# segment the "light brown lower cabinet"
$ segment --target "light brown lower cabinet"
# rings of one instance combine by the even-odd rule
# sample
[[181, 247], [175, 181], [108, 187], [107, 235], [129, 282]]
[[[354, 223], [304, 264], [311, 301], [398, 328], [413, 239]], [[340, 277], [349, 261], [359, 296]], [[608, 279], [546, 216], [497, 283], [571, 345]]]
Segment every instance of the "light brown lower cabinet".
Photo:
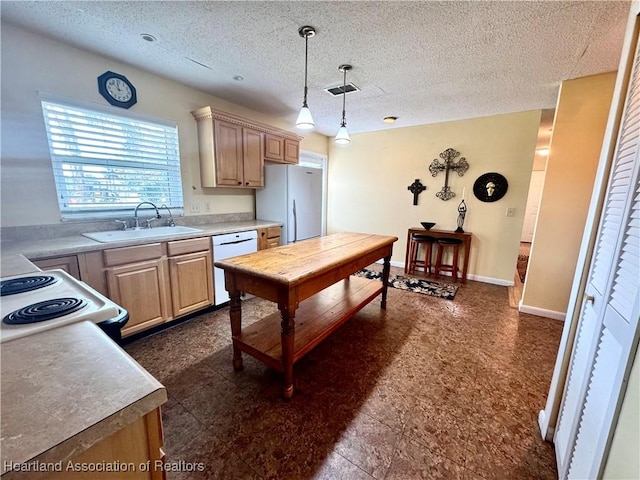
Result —
[[173, 308], [173, 313], [175, 317], [184, 315], [210, 306], [213, 301], [213, 279], [211, 251], [207, 251], [192, 253], [169, 258], [169, 270]]
[[80, 273], [78, 261], [78, 257], [75, 255], [69, 255], [71, 256], [66, 256], [42, 259], [35, 259], [31, 261], [42, 270], [47, 271], [45, 270], [62, 269], [78, 280], [80, 279]]
[[170, 318], [169, 307], [170, 297], [166, 258], [150, 260], [105, 269], [109, 294], [109, 298], [129, 312], [129, 320], [122, 332], [123, 337], [134, 334], [165, 322]]
[[275, 227], [271, 227], [258, 229], [258, 250], [262, 250], [279, 246], [281, 242], [281, 227], [277, 226]]
[[[213, 283], [211, 237], [197, 237], [197, 238], [106, 249], [102, 251], [80, 253], [70, 256], [31, 260], [40, 268], [45, 270], [62, 268], [76, 278], [83, 281], [125, 309], [129, 315], [129, 320], [122, 331], [123, 337], [133, 335], [181, 316], [201, 310], [213, 304]], [[270, 234], [269, 242], [279, 241], [280, 228], [277, 227], [277, 240], [273, 240], [274, 230], [265, 228], [265, 242]]]
[[[157, 408], [86, 450], [76, 455], [69, 460], [62, 462], [62, 472], [51, 472], [46, 476], [51, 479], [122, 480], [160, 480], [166, 478], [164, 465], [165, 455], [163, 451], [163, 435], [160, 408]], [[121, 471], [87, 471], [92, 467], [101, 466], [119, 468]]]

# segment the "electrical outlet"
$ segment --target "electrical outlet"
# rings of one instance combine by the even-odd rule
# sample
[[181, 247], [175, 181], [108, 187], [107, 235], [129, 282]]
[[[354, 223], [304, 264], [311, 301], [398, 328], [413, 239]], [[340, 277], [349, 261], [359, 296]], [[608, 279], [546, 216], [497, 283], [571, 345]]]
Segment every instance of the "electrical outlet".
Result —
[[191, 206], [191, 211], [192, 213], [196, 213], [200, 211], [200, 207], [199, 204], [196, 199], [192, 199]]
[[205, 211], [207, 212], [211, 212], [211, 204], [209, 200], [207, 200], [205, 204]]
[[509, 217], [513, 217], [515, 213], [515, 208], [511, 207], [508, 207], [506, 210], [506, 216]]

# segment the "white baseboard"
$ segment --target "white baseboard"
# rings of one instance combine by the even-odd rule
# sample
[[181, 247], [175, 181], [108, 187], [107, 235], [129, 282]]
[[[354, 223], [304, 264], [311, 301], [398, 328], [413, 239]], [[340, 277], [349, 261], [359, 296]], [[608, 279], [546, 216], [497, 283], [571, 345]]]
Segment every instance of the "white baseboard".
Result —
[[554, 431], [555, 432], [554, 428], [549, 426], [547, 421], [546, 412], [545, 410], [540, 410], [538, 418], [538, 424], [540, 428], [540, 432], [543, 439], [548, 442], [553, 442]]
[[[514, 284], [513, 280], [509, 281], [501, 279], [494, 278], [468, 274], [467, 279], [481, 282], [503, 286], [513, 286]], [[398, 267], [404, 269], [405, 267], [404, 262], [390, 261], [391, 266]], [[442, 276], [452, 276], [451, 272], [443, 272], [439, 274]], [[375, 263], [383, 263], [383, 260], [379, 260]]]
[[477, 275], [469, 275], [466, 277], [470, 280], [478, 281], [479, 282], [492, 284], [509, 287], [514, 285], [514, 280], [506, 280], [490, 277], [481, 276]]
[[566, 317], [566, 312], [559, 312], [526, 305], [522, 304], [521, 300], [518, 307], [518, 309], [520, 312], [557, 320], [564, 321]]

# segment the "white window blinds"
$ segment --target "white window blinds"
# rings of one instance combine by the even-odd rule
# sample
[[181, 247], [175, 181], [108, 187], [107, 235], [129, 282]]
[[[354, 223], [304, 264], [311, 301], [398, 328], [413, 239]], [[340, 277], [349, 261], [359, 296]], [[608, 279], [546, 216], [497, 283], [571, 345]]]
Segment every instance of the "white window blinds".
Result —
[[60, 208], [63, 218], [98, 216], [132, 209], [141, 201], [149, 201], [159, 206], [164, 204], [170, 208], [182, 208], [183, 204], [177, 124], [146, 121], [78, 107], [43, 101], [42, 105]]

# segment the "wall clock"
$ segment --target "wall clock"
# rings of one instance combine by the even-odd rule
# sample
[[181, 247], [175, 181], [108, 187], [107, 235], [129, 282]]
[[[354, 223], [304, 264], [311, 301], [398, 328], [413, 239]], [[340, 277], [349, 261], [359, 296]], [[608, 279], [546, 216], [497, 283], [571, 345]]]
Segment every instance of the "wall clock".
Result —
[[474, 195], [480, 200], [484, 202], [494, 202], [500, 200], [505, 195], [508, 188], [508, 184], [507, 180], [503, 175], [493, 172], [482, 174], [475, 182], [473, 188]]
[[137, 102], [136, 90], [132, 83], [124, 76], [110, 71], [108, 71], [97, 77], [99, 93], [112, 105], [124, 108], [129, 108]]

